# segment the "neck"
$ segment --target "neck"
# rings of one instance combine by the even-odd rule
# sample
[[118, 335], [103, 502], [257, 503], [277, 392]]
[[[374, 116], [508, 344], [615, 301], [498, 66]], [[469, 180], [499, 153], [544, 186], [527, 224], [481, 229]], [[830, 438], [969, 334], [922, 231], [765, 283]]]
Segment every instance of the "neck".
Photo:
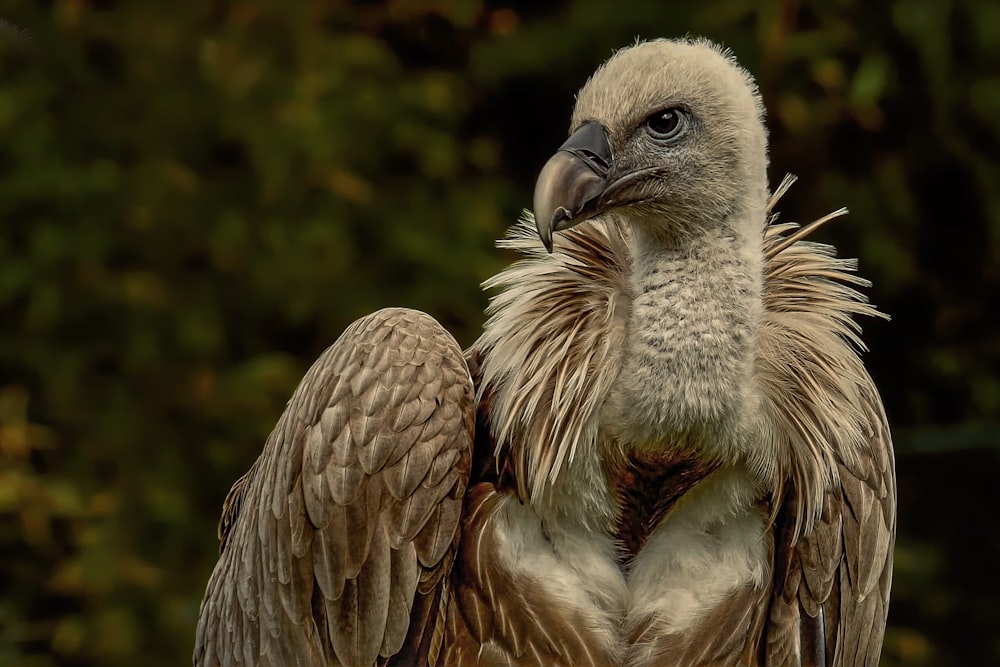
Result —
[[623, 367], [616, 390], [606, 406], [606, 416], [619, 434], [627, 434], [633, 448], [654, 447], [665, 439], [706, 449], [719, 456], [731, 454], [754, 409], [753, 368], [756, 338], [761, 312], [761, 233], [764, 211], [744, 212], [759, 218], [761, 224], [735, 219], [711, 226], [693, 226], [681, 234], [668, 236], [649, 232], [655, 225], [633, 220], [631, 287], [633, 296]]

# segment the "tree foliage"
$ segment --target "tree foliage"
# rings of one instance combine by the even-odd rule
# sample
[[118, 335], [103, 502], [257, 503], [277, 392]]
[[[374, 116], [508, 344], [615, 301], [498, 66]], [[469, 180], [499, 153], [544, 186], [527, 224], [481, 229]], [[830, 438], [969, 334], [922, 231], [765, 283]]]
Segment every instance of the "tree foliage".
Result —
[[791, 0], [507, 2], [472, 0], [129, 3], [113, 0], [53, 0], [29, 5], [0, 0], [0, 410], [0, 666], [186, 664], [201, 595], [217, 554], [215, 523], [228, 486], [250, 465], [303, 371], [352, 319], [383, 305], [405, 305], [431, 312], [468, 345], [480, 327], [485, 298], [477, 285], [511, 259], [491, 247], [527, 203], [536, 171], [563, 138], [574, 92], [598, 63], [634, 38], [701, 34], [728, 44], [759, 80], [770, 113], [772, 180], [791, 170], [802, 178], [783, 203], [786, 218], [807, 220], [846, 204], [853, 215], [822, 233], [846, 255], [860, 257], [874, 300], [895, 317], [893, 323], [864, 322], [873, 350], [868, 358], [899, 436], [901, 532], [885, 665], [979, 665], [1000, 659], [999, 613], [976, 568], [993, 568], [1000, 541], [991, 528], [998, 458], [1000, 254], [1000, 8], [988, 0], [802, 1]]

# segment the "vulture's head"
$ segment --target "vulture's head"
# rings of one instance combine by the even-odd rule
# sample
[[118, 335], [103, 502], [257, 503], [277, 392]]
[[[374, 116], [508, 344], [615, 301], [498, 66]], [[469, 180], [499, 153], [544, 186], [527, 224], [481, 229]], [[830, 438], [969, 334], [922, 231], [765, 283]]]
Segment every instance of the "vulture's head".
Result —
[[621, 213], [636, 231], [669, 237], [699, 225], [753, 225], [762, 226], [766, 192], [767, 147], [761, 100], [752, 77], [727, 53], [711, 42], [658, 40], [642, 43], [619, 51], [592, 76], [579, 93], [571, 124], [571, 136], [545, 165], [537, 181], [534, 200], [534, 214], [540, 236], [551, 252], [553, 232], [568, 228], [590, 218], [613, 211]]

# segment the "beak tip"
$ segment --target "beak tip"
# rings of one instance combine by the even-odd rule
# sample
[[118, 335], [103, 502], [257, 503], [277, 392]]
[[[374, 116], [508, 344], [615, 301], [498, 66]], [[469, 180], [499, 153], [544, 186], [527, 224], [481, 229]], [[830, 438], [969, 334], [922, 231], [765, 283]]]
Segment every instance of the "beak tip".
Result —
[[553, 252], [554, 243], [553, 238], [555, 231], [561, 231], [572, 225], [564, 224], [573, 218], [570, 213], [565, 207], [559, 206], [549, 215], [542, 215], [540, 218], [536, 213], [536, 227], [542, 242], [549, 254]]
[[535, 213], [536, 229], [540, 238], [548, 253], [551, 254], [553, 250], [553, 228], [552, 219], [555, 216], [541, 217]]

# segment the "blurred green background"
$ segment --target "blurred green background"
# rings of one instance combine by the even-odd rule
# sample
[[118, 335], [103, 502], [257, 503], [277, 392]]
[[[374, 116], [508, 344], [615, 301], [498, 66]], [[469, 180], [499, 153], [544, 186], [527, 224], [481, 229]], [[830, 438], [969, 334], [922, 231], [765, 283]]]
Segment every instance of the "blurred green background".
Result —
[[559, 2], [452, 0], [402, 2], [53, 0], [0, 2], [0, 119], [0, 666], [160, 666], [189, 664], [199, 600], [218, 553], [214, 527], [230, 484], [250, 465], [304, 370], [351, 320], [381, 306], [403, 305], [427, 310], [469, 345], [481, 327], [485, 298], [477, 285], [512, 259], [491, 247], [530, 199], [536, 171], [564, 137], [574, 93], [597, 64], [637, 37], [705, 35], [728, 44], [759, 79], [769, 112], [772, 181], [791, 170], [802, 178], [782, 204], [785, 219], [808, 220], [845, 204], [853, 213], [818, 235], [860, 261], [873, 300], [895, 319], [863, 322], [871, 349], [867, 362], [881, 388], [897, 440], [900, 505], [896, 572], [884, 659], [885, 666], [1000, 665], [1000, 609], [996, 569], [1000, 552], [1000, 328], [1000, 3], [988, 0], [646, 2], [638, 0]]

